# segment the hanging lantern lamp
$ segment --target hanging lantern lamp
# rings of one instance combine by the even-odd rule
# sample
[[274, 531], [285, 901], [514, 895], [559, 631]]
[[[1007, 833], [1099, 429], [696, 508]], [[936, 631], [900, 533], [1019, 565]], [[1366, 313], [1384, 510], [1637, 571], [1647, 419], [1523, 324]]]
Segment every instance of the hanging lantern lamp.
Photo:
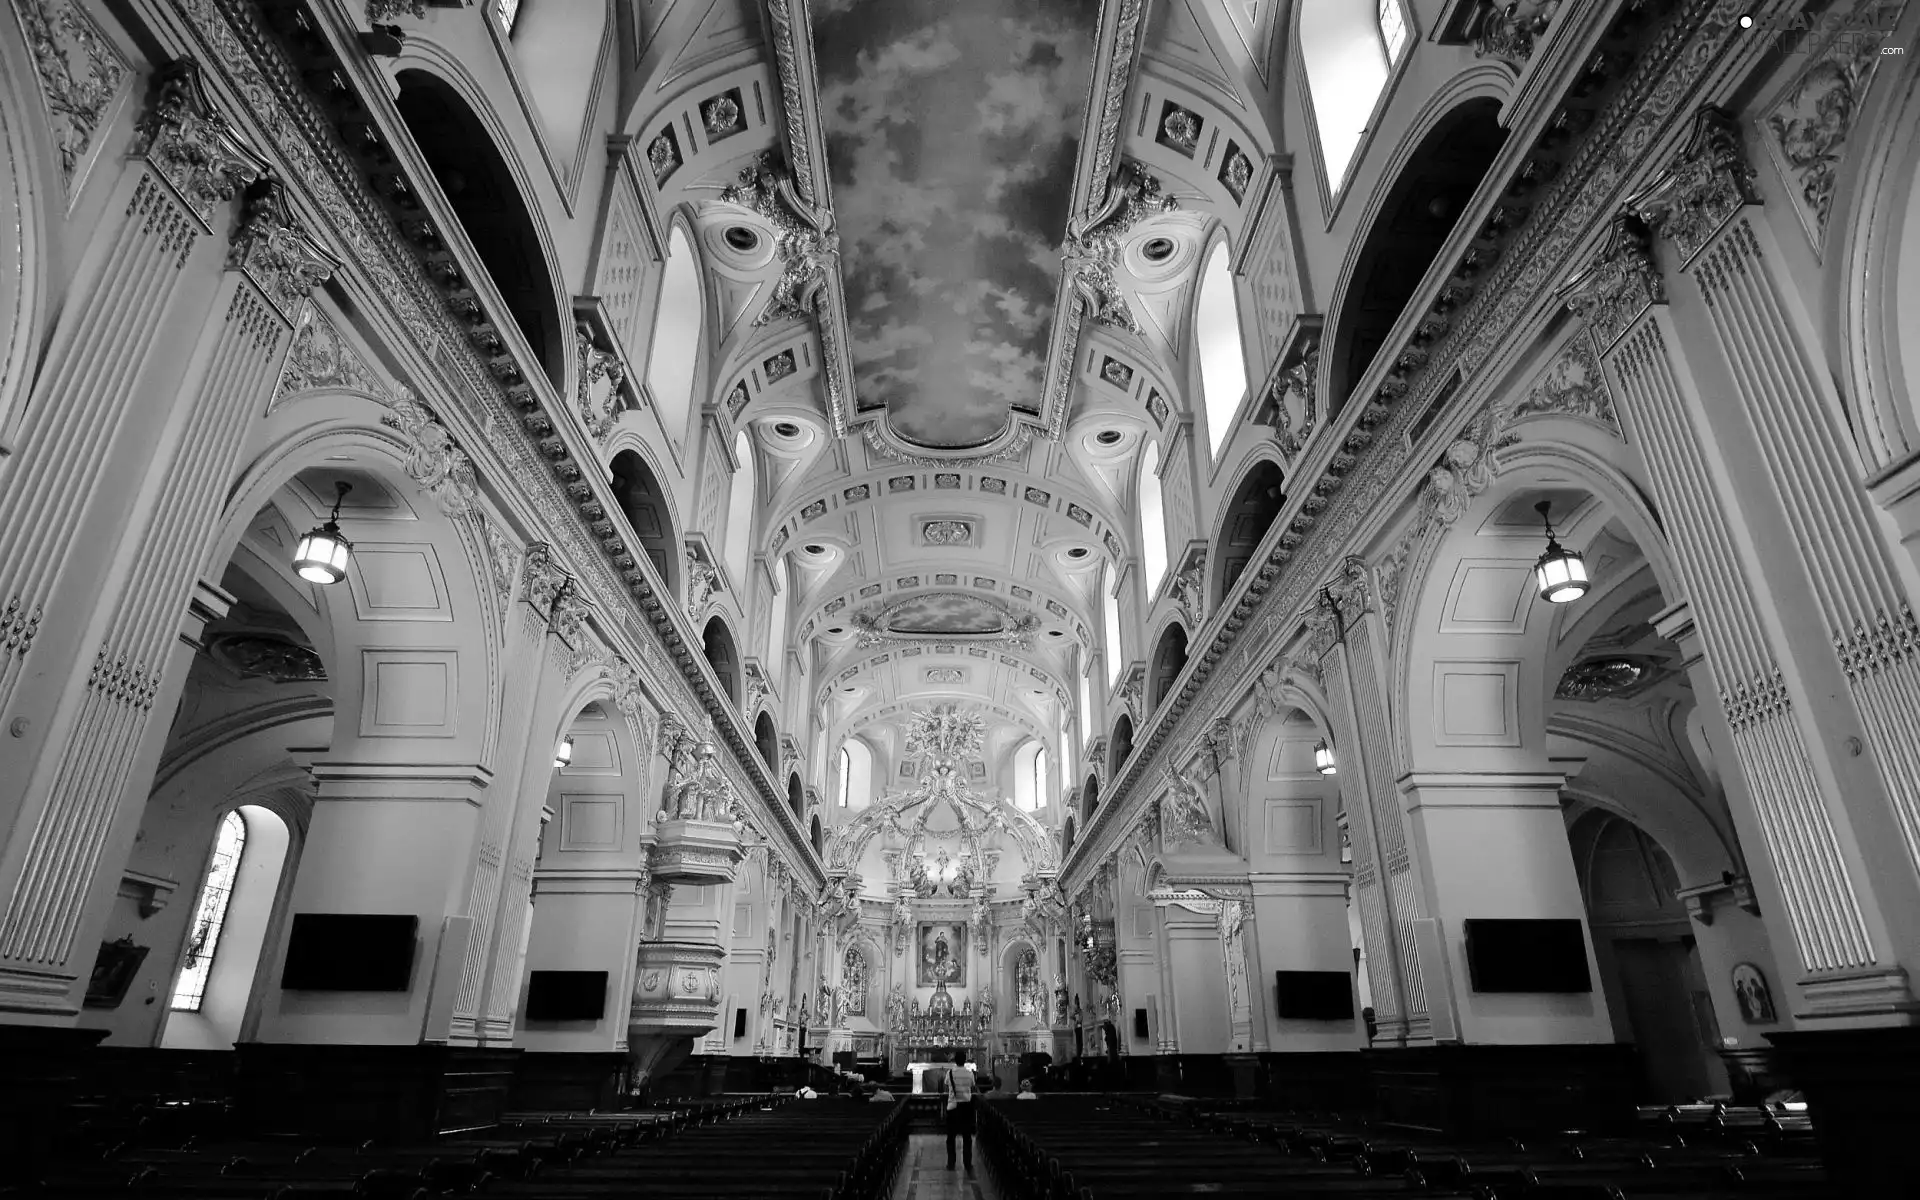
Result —
[[301, 538], [296, 548], [293, 564], [296, 573], [306, 581], [326, 585], [337, 583], [345, 578], [352, 547], [341, 531], [338, 522], [342, 502], [352, 486], [342, 479], [336, 483], [337, 495], [331, 514], [325, 523], [317, 527]]
[[556, 750], [554, 764], [556, 769], [569, 765], [573, 759], [574, 739], [569, 735], [562, 739]]
[[1566, 549], [1557, 540], [1550, 519], [1550, 501], [1543, 500], [1534, 507], [1541, 515], [1547, 537], [1547, 544], [1534, 569], [1540, 596], [1551, 603], [1562, 604], [1577, 600], [1589, 590], [1590, 580], [1583, 557], [1579, 553]]
[[1321, 738], [1314, 749], [1314, 761], [1316, 769], [1320, 774], [1330, 776], [1336, 774], [1337, 770], [1335, 755], [1333, 750], [1326, 739]]

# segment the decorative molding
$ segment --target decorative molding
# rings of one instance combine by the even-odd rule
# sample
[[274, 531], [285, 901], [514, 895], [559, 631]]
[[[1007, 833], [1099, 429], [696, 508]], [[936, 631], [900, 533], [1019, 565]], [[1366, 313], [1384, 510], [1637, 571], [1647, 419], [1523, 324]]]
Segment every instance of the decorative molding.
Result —
[[1649, 307], [1667, 302], [1664, 283], [1651, 252], [1650, 235], [1645, 225], [1630, 212], [1622, 211], [1610, 224], [1608, 238], [1596, 256], [1567, 281], [1560, 293], [1570, 311], [1586, 321], [1599, 350], [1608, 350]]
[[1062, 249], [1063, 277], [1096, 323], [1136, 334], [1142, 332], [1122, 293], [1114, 274], [1127, 234], [1142, 221], [1179, 209], [1177, 198], [1164, 193], [1160, 181], [1133, 164], [1123, 164], [1108, 184], [1103, 203], [1089, 214], [1070, 218]]
[[305, 391], [326, 388], [356, 391], [378, 399], [387, 398], [388, 389], [326, 315], [310, 303], [303, 308], [274, 396], [276, 404], [288, 396]]
[[144, 156], [210, 233], [213, 229], [217, 211], [267, 170], [266, 160], [246, 143], [215, 108], [207, 92], [198, 62], [184, 58], [170, 61], [156, 73], [152, 101], [137, 127], [133, 153]]
[[334, 255], [312, 238], [292, 212], [284, 183], [268, 173], [247, 188], [240, 217], [232, 232], [226, 265], [242, 271], [254, 282], [290, 327], [299, 325], [312, 290], [329, 280], [341, 264]]
[[36, 74], [65, 185], [70, 194], [80, 165], [90, 153], [98, 127], [119, 95], [130, 68], [126, 58], [75, 0], [15, 0], [13, 7], [33, 54]]
[[1875, 70], [1884, 54], [1878, 40], [1849, 31], [1836, 35], [1770, 107], [1758, 123], [1766, 148], [1794, 187], [1790, 196], [1816, 249], [1820, 248], [1828, 223], [1836, 176], [1845, 155], [1848, 140]]
[[1690, 261], [1740, 208], [1759, 201], [1736, 119], [1722, 110], [1708, 106], [1697, 111], [1687, 143], [1669, 163], [1666, 169], [1629, 201], [1629, 206], [1650, 228], [1673, 243], [1682, 263]]
[[[761, 152], [740, 174], [738, 183], [723, 190], [720, 199], [758, 214], [776, 229], [776, 253], [783, 265], [782, 274], [774, 286], [770, 302], [752, 322], [755, 327], [819, 312], [827, 285], [839, 267], [839, 240], [831, 212], [802, 200], [776, 151]], [[830, 359], [826, 364], [829, 372], [837, 365]]]
[[479, 495], [477, 478], [472, 461], [424, 404], [414, 398], [411, 390], [402, 384], [397, 395], [388, 401], [389, 412], [381, 417], [381, 423], [398, 430], [409, 444], [404, 466], [407, 476], [436, 500], [447, 515], [457, 517], [473, 514]]
[[1588, 338], [1576, 336], [1564, 345], [1548, 367], [1529, 389], [1505, 414], [1506, 424], [1537, 416], [1562, 415], [1584, 419], [1605, 426], [1618, 435], [1620, 425], [1597, 353]]

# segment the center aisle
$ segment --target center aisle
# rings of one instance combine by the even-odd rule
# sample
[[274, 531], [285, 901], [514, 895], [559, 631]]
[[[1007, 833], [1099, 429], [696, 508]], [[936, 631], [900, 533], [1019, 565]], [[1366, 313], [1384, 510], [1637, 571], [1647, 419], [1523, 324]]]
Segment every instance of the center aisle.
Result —
[[976, 1139], [974, 1174], [968, 1175], [963, 1163], [950, 1172], [946, 1167], [945, 1135], [941, 1133], [916, 1133], [911, 1135], [891, 1200], [1000, 1200], [1001, 1195], [986, 1171]]

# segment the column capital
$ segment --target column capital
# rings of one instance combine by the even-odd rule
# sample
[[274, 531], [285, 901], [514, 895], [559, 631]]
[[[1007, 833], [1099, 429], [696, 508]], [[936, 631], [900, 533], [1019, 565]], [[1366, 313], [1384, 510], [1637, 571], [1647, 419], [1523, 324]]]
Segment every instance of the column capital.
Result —
[[198, 63], [183, 57], [165, 64], [155, 75], [151, 103], [138, 124], [134, 148], [173, 189], [206, 230], [212, 231], [217, 210], [267, 170], [267, 161], [240, 137], [211, 101]]
[[1558, 293], [1569, 310], [1586, 322], [1598, 350], [1604, 353], [1652, 306], [1666, 303], [1665, 287], [1651, 252], [1651, 236], [1645, 224], [1631, 212], [1622, 211], [1611, 221], [1608, 237], [1592, 260], [1570, 278]]
[[1653, 181], [1628, 201], [1628, 205], [1653, 231], [1672, 242], [1683, 268], [1741, 208], [1760, 201], [1754, 186], [1755, 173], [1747, 158], [1737, 119], [1719, 108], [1707, 106], [1697, 111], [1687, 142]]
[[247, 274], [289, 325], [297, 325], [310, 292], [332, 277], [341, 261], [311, 236], [292, 211], [284, 184], [272, 175], [264, 175], [249, 186], [243, 200], [241, 217], [232, 232], [226, 265]]

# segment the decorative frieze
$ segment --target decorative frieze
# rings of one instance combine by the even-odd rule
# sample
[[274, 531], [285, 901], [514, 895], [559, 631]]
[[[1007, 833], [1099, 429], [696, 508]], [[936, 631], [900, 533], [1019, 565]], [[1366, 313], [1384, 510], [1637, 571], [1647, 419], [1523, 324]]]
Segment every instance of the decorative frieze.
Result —
[[1202, 788], [1183, 773], [1169, 765], [1165, 770], [1166, 790], [1161, 799], [1159, 823], [1164, 841], [1169, 849], [1186, 843], [1209, 844], [1215, 842], [1215, 833]]
[[334, 324], [314, 306], [308, 305], [302, 310], [290, 350], [274, 395], [275, 403], [296, 393], [323, 388], [350, 390], [377, 398], [386, 396], [386, 387]]
[[1504, 415], [1506, 424], [1538, 416], [1562, 415], [1576, 417], [1602, 425], [1617, 433], [1619, 423], [1607, 385], [1592, 343], [1587, 337], [1575, 336], [1564, 345], [1541, 376]]

